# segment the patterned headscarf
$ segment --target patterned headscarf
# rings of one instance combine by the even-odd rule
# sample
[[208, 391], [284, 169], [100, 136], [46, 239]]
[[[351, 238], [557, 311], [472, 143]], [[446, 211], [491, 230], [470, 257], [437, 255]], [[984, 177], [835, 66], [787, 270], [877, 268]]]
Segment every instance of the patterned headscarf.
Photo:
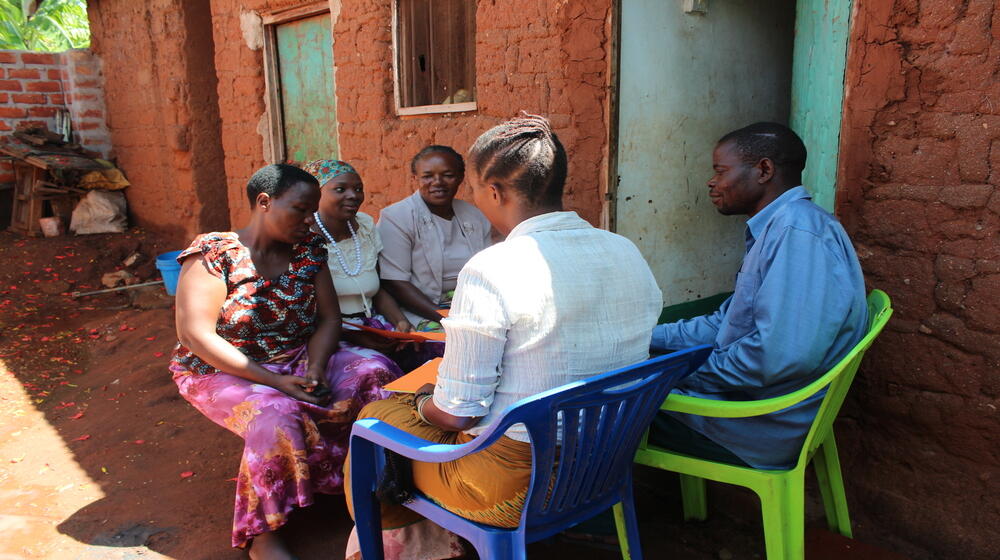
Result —
[[349, 164], [343, 161], [330, 159], [322, 159], [312, 161], [305, 165], [303, 169], [314, 176], [319, 182], [321, 187], [331, 180], [340, 175], [347, 173], [353, 173], [358, 175], [357, 171]]

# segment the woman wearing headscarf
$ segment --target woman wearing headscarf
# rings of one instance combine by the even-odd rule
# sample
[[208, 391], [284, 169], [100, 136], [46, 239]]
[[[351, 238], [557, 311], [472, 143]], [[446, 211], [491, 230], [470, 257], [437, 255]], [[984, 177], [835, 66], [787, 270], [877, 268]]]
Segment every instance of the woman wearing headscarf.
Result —
[[353, 323], [385, 330], [412, 331], [413, 327], [390, 294], [380, 287], [378, 260], [383, 244], [372, 218], [359, 210], [365, 199], [364, 184], [357, 170], [347, 162], [329, 159], [311, 161], [304, 168], [319, 181], [321, 188], [320, 207], [314, 215], [314, 231], [323, 235], [328, 251], [328, 266], [336, 291], [344, 324], [338, 355], [350, 369], [382, 368], [396, 377], [443, 353], [443, 343], [429, 342], [417, 347], [411, 345], [400, 347], [396, 341], [353, 327]]

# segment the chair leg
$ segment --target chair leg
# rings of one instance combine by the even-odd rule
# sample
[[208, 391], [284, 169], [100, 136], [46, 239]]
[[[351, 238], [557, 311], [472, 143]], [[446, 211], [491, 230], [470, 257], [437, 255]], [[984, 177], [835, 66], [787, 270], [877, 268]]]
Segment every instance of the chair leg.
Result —
[[760, 498], [767, 556], [767, 560], [804, 560], [804, 477], [800, 473], [772, 480], [766, 489], [757, 491]]
[[376, 454], [382, 449], [361, 438], [352, 438], [350, 451], [351, 471], [351, 492], [357, 535], [362, 558], [366, 560], [384, 560], [384, 553], [381, 530], [381, 506], [375, 496], [375, 487], [377, 479], [378, 463]]
[[620, 547], [623, 560], [629, 560], [631, 559], [629, 548], [627, 530], [627, 526], [621, 502], [613, 506], [613, 510], [617, 536]]
[[705, 480], [702, 478], [690, 475], [680, 474], [680, 480], [684, 518], [686, 520], [692, 520], [703, 521], [707, 519], [707, 506]]
[[818, 451], [813, 457], [813, 463], [819, 483], [819, 487], [829, 528], [848, 538], [853, 538], [852, 529], [840, 465], [838, 453], [832, 431], [827, 439], [820, 447]]
[[613, 509], [620, 548], [623, 560], [642, 560], [641, 544], [639, 535], [637, 517], [635, 512], [634, 501], [630, 490], [620, 503], [614, 505]]
[[486, 533], [483, 538], [471, 541], [479, 557], [491, 560], [527, 560], [526, 546], [523, 533]]

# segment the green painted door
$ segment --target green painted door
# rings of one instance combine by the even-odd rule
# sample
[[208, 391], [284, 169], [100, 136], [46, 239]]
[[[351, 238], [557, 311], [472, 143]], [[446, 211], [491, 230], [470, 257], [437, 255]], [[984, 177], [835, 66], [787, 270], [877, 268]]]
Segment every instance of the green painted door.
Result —
[[337, 126], [334, 87], [331, 21], [329, 12], [282, 24], [276, 28], [276, 42], [279, 73], [286, 161], [304, 163], [316, 159], [337, 157]]
[[851, 8], [851, 0], [799, 0], [796, 8], [795, 39], [793, 60], [790, 126], [799, 133], [808, 149], [807, 163], [802, 182], [813, 193], [815, 202], [832, 212], [835, 199], [836, 178], [844, 87], [844, 77]]

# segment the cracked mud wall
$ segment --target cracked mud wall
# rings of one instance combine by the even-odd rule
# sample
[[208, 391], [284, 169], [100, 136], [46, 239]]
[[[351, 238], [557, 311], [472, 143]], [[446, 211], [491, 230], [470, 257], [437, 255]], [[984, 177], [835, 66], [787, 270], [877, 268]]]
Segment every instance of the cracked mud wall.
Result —
[[[380, 209], [412, 193], [409, 158], [427, 144], [447, 144], [463, 154], [480, 133], [523, 110], [548, 116], [567, 150], [570, 163], [566, 205], [596, 225], [599, 221], [606, 184], [610, 24], [610, 0], [587, 2], [516, 0], [478, 2], [476, 24], [476, 71], [478, 108], [475, 112], [409, 117], [396, 117], [393, 106], [391, 3], [373, 0], [331, 0], [336, 21], [333, 31], [340, 158], [352, 162], [362, 174], [368, 195], [364, 210], [376, 217]], [[263, 127], [259, 126], [266, 110], [263, 60], [250, 14], [298, 5], [302, 2], [267, 0], [212, 0], [223, 144], [233, 225], [243, 223], [250, 213], [243, 201], [245, 185], [253, 171], [265, 164]], [[467, 185], [459, 196], [468, 196]]]
[[92, 34], [92, 50], [101, 57], [105, 79], [105, 94], [108, 126], [118, 163], [133, 185], [126, 191], [133, 221], [181, 249], [198, 232], [229, 229], [228, 204], [219, 131], [218, 101], [212, 55], [214, 48], [207, 0], [152, 0], [146, 3], [127, 0], [102, 0], [89, 2], [88, 11]]
[[1000, 558], [1000, 258], [1000, 9], [991, 0], [862, 0], [857, 2], [850, 40], [839, 176], [838, 212], [855, 241], [870, 286], [886, 290], [893, 299], [896, 315], [862, 367], [838, 427], [852, 511], [945, 558]]

